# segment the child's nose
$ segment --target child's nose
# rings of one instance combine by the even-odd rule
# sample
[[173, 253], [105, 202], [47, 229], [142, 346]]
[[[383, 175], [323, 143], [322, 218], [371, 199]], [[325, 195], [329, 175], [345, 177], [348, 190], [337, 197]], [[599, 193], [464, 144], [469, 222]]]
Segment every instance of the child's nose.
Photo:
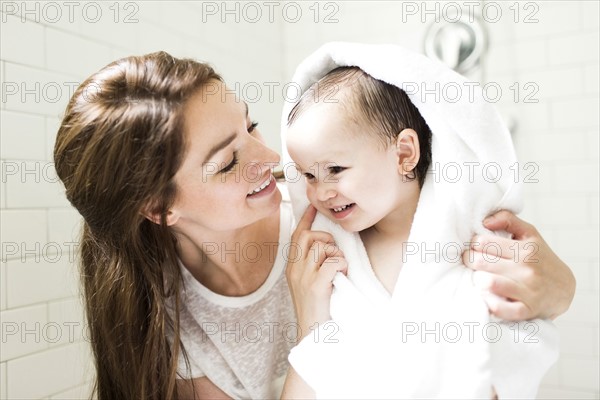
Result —
[[316, 195], [318, 200], [323, 202], [328, 200], [336, 196], [336, 192], [331, 186], [327, 184], [319, 183], [316, 191]]

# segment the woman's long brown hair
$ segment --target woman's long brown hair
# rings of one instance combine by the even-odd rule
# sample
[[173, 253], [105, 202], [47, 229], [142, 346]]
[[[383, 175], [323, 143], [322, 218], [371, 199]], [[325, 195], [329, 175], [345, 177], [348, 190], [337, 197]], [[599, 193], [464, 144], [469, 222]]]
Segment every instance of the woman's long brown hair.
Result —
[[[57, 135], [54, 157], [57, 172], [66, 189], [66, 197], [85, 219], [80, 247], [80, 265], [86, 314], [97, 374], [94, 392], [99, 400], [134, 399], [176, 399], [177, 358], [182, 351], [179, 338], [179, 298], [181, 282], [174, 236], [166, 224], [166, 215], [176, 196], [174, 176], [181, 164], [185, 151], [182, 110], [186, 100], [210, 81], [222, 80], [210, 66], [187, 59], [176, 59], [163, 51], [139, 57], [128, 57], [114, 62], [89, 78], [79, 87], [70, 100]], [[160, 215], [160, 223], [154, 223], [145, 218], [147, 214]], [[173, 334], [173, 341], [167, 339], [168, 334]], [[167, 312], [174, 306], [174, 313]]]

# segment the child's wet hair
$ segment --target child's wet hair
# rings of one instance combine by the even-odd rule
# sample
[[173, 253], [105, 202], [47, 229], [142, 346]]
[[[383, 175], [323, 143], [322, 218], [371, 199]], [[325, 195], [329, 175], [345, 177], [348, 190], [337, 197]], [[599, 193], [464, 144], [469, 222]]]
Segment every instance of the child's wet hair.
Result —
[[422, 187], [429, 166], [431, 162], [431, 131], [426, 122], [404, 91], [400, 88], [372, 77], [357, 67], [338, 67], [330, 72], [304, 92], [300, 99], [288, 116], [287, 125], [291, 126], [307, 109], [318, 103], [338, 102], [345, 109], [350, 119], [356, 116], [372, 128], [370, 132], [376, 136], [384, 146], [388, 146], [396, 141], [398, 135], [402, 130], [410, 128], [416, 131], [419, 139], [420, 151], [420, 159], [414, 171], [414, 176]]

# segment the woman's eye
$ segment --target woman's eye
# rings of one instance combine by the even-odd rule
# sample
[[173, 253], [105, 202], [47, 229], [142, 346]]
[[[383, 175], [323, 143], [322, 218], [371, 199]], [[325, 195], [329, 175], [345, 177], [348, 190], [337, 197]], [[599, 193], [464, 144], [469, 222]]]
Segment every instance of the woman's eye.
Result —
[[252, 133], [258, 125], [258, 122], [254, 121], [255, 122], [252, 122], [250, 126], [247, 129], [248, 133]]
[[232, 161], [229, 164], [219, 171], [221, 173], [225, 173], [231, 171], [235, 166], [238, 163], [237, 152], [234, 152]]

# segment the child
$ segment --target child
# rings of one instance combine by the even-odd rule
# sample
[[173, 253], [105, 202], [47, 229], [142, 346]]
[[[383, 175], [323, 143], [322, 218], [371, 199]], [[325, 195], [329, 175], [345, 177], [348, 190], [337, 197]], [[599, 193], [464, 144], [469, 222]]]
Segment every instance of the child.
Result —
[[[299, 172], [306, 178], [308, 199], [318, 211], [348, 231], [359, 232], [376, 276], [391, 295], [401, 267], [402, 247], [396, 245], [407, 241], [426, 173], [431, 161], [431, 132], [424, 119], [402, 89], [372, 78], [357, 67], [334, 69], [304, 94], [289, 115], [287, 143], [288, 150]], [[315, 102], [316, 98], [330, 101]]]
[[[422, 190], [432, 158], [432, 130], [405, 92], [398, 87], [373, 78], [358, 67], [341, 67], [333, 70], [306, 91], [288, 115], [286, 140], [288, 151], [298, 170], [306, 179], [306, 194], [311, 204], [323, 215], [349, 232], [358, 232], [376, 279], [392, 298], [405, 260], [408, 242], [417, 209], [431, 203], [419, 204]], [[421, 347], [415, 342], [404, 347], [406, 331], [398, 335], [375, 337], [379, 329], [359, 328], [360, 321], [354, 324], [341, 323], [342, 339], [353, 345], [338, 348], [319, 346], [312, 348], [306, 337], [290, 356], [290, 363], [319, 396], [349, 397], [494, 397], [494, 387], [501, 396], [531, 396], [549, 365], [548, 358], [539, 362], [536, 371], [529, 371], [530, 379], [524, 376], [512, 382], [506, 354], [515, 355], [510, 361], [519, 365], [519, 353], [533, 348], [523, 347], [511, 353], [506, 351], [507, 339], [474, 342], [465, 340], [453, 347], [440, 345], [439, 338]], [[473, 303], [473, 297], [466, 301], [449, 298], [445, 305], [450, 313], [464, 306], [465, 312], [455, 319], [449, 318], [443, 326], [476, 325], [467, 319]], [[359, 302], [355, 303], [356, 316], [351, 310], [344, 315], [346, 320], [362, 320], [369, 312], [361, 314]], [[464, 275], [456, 279], [439, 279], [450, 283], [449, 293], [460, 291]], [[353, 335], [352, 329], [367, 329], [367, 335]], [[478, 357], [483, 354], [495, 353], [496, 361]], [[405, 319], [399, 327], [420, 325]], [[403, 274], [400, 281], [413, 279], [416, 275]], [[380, 313], [384, 319], [394, 319], [394, 315]], [[439, 314], [435, 304], [426, 310]], [[402, 304], [398, 310], [405, 310], [412, 305]], [[462, 371], [466, 375], [461, 382], [457, 381]], [[428, 301], [425, 295], [414, 303]], [[297, 357], [300, 350], [309, 357]], [[384, 330], [394, 323], [377, 327]], [[468, 389], [470, 376], [474, 381]], [[530, 386], [520, 383], [524, 378]], [[354, 352], [360, 356], [346, 356]], [[492, 348], [485, 347], [493, 341]]]

